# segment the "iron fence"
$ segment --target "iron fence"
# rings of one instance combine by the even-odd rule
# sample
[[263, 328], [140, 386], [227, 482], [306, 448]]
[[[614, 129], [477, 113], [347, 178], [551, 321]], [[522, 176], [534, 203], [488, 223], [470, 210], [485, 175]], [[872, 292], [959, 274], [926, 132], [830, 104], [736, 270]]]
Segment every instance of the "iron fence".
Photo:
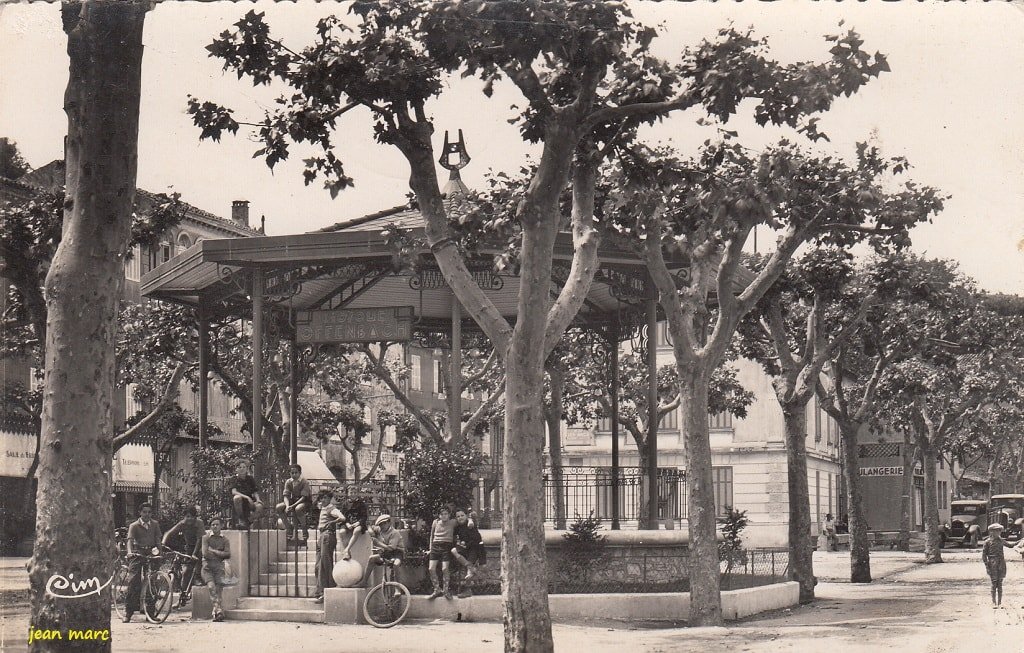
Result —
[[[586, 473], [562, 472], [560, 483], [549, 471], [544, 478], [544, 519], [548, 522], [556, 522], [557, 495], [561, 495], [565, 518], [569, 523], [578, 517], [588, 517], [592, 511], [595, 518], [607, 522], [612, 520], [612, 496], [617, 492], [609, 469]], [[674, 523], [686, 519], [687, 513], [686, 473], [676, 470], [659, 470], [657, 478], [657, 503], [654, 519]], [[618, 475], [617, 489], [618, 499], [618, 521], [623, 522], [635, 522], [640, 520], [641, 503], [648, 495], [646, 474], [638, 468], [623, 468]], [[489, 504], [499, 507], [504, 505], [504, 489], [500, 480], [495, 485]], [[487, 521], [491, 524], [501, 523], [501, 509], [486, 511]]]

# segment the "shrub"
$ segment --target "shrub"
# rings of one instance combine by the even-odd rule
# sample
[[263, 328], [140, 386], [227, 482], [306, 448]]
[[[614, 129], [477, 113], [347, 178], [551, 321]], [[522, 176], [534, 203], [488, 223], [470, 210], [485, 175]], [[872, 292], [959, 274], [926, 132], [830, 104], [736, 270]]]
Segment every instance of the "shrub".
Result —
[[586, 518], [582, 517], [578, 514], [575, 515], [575, 520], [563, 535], [563, 557], [560, 572], [562, 581], [569, 586], [585, 584], [589, 581], [589, 571], [596, 561], [600, 560], [605, 542], [605, 536], [599, 532], [602, 528], [600, 519], [596, 518], [592, 509]]
[[406, 488], [406, 508], [410, 517], [423, 519], [429, 524], [436, 515], [439, 506], [453, 504], [457, 507], [468, 507], [472, 502], [478, 468], [482, 461], [482, 455], [470, 443], [463, 441], [447, 446], [428, 441], [423, 443], [418, 449], [407, 451], [403, 469]]
[[721, 528], [723, 535], [723, 539], [719, 544], [719, 557], [721, 561], [726, 563], [725, 575], [728, 577], [736, 564], [746, 564], [747, 557], [741, 535], [749, 521], [746, 516], [746, 511], [738, 511], [728, 506], [726, 516], [723, 521]]

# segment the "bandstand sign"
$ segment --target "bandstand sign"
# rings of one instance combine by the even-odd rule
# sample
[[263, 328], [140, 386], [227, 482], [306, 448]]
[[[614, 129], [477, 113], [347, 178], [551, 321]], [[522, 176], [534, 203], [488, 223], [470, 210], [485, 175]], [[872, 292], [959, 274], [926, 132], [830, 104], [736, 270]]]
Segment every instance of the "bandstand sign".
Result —
[[296, 342], [304, 344], [343, 343], [368, 343], [384, 341], [409, 341], [412, 337], [414, 306], [394, 307], [296, 311]]

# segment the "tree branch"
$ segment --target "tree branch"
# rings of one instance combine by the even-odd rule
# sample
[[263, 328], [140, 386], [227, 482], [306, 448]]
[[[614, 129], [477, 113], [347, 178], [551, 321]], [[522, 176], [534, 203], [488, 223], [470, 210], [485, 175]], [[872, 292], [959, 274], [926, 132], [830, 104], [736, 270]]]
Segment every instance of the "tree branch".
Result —
[[[695, 314], [694, 299], [689, 296], [685, 310], [674, 279], [669, 271], [663, 255], [661, 243], [661, 230], [657, 227], [654, 219], [649, 219], [646, 239], [644, 243], [643, 255], [650, 275], [660, 295], [659, 300], [666, 314], [673, 337], [673, 347], [677, 361], [695, 362], [695, 352], [699, 349], [693, 323]], [[696, 270], [692, 269], [691, 274], [697, 274]]]
[[399, 126], [395, 141], [397, 146], [408, 161], [411, 170], [410, 185], [416, 195], [421, 213], [425, 220], [425, 234], [432, 253], [446, 281], [465, 309], [485, 333], [503, 360], [506, 356], [512, 332], [512, 327], [472, 277], [460, 252], [453, 239], [447, 220], [447, 211], [440, 193], [430, 138], [433, 128], [429, 123], [413, 123], [399, 111]]
[[662, 115], [673, 111], [686, 109], [693, 106], [697, 103], [697, 98], [691, 94], [685, 94], [673, 100], [660, 102], [640, 103], [611, 107], [604, 107], [593, 112], [583, 121], [581, 128], [584, 132], [588, 132], [596, 126], [603, 123], [630, 117], [644, 117]]
[[573, 174], [573, 196], [572, 221], [574, 253], [567, 281], [549, 310], [545, 327], [544, 346], [544, 358], [547, 359], [586, 300], [599, 264], [598, 253], [600, 234], [594, 225], [595, 193], [598, 163], [592, 156], [578, 156]]
[[172, 406], [179, 392], [179, 385], [190, 365], [181, 361], [175, 368], [160, 400], [144, 418], [124, 432], [114, 437], [112, 441], [112, 451], [115, 452], [125, 445], [130, 443], [132, 439], [156, 422], [164, 412]]
[[384, 440], [384, 433], [382, 429], [379, 437], [374, 462], [366, 473], [360, 480], [360, 482], [365, 482], [371, 479], [381, 465]]
[[444, 444], [444, 438], [439, 428], [408, 396], [396, 382], [383, 363], [381, 358], [375, 357], [368, 345], [362, 345], [360, 349], [370, 363], [373, 374], [379, 379], [384, 382], [403, 406], [412, 414], [427, 431], [430, 436], [439, 444]]
[[481, 403], [470, 417], [463, 427], [461, 432], [464, 439], [471, 434], [478, 424], [490, 411], [504, 393], [504, 383], [502, 383], [497, 390], [488, 397], [485, 401]]

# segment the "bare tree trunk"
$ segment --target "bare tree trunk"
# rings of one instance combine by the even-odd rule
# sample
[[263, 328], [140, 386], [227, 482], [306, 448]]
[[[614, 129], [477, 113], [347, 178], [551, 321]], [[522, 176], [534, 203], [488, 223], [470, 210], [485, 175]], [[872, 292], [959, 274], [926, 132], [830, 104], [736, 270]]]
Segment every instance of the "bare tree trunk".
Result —
[[[32, 515], [33, 500], [35, 491], [35, 487], [33, 482], [39, 463], [39, 458], [42, 435], [40, 430], [36, 430], [35, 447], [32, 460], [25, 478], [25, 485], [22, 504], [25, 516]], [[37, 424], [37, 429], [42, 427]]]
[[791, 577], [800, 583], [800, 603], [806, 603], [814, 600], [813, 549], [811, 538], [811, 522], [806, 455], [807, 424], [806, 413], [807, 401], [790, 401], [783, 409], [786, 432], [787, 466], [789, 507], [789, 543], [790, 555], [789, 568]]
[[910, 552], [910, 532], [912, 528], [913, 480], [914, 459], [917, 457], [911, 453], [912, 445], [906, 442], [902, 445], [903, 459], [903, 489], [901, 497], [901, 519], [898, 547], [901, 551]]
[[502, 564], [502, 592], [505, 609], [505, 650], [544, 653], [553, 651], [547, 593], [546, 551], [543, 530], [543, 431], [545, 424], [541, 414], [542, 409], [543, 367], [531, 364], [530, 358], [539, 355], [534, 341], [523, 342], [524, 338], [514, 336], [507, 361], [506, 392], [506, 437], [503, 457], [504, 507], [501, 554]]
[[[69, 80], [64, 102], [69, 124], [66, 148], [66, 203], [62, 240], [46, 279], [48, 316], [39, 482], [35, 544], [30, 569], [33, 628], [61, 630], [109, 628], [111, 603], [104, 592], [100, 598], [73, 600], [56, 598], [44, 591], [50, 578], [58, 575], [79, 581], [97, 578], [100, 584], [110, 577], [113, 555], [110, 486], [117, 309], [124, 278], [123, 263], [129, 238], [131, 209], [135, 193], [143, 29], [146, 7], [144, 3], [99, 0], [62, 6], [70, 63]], [[43, 640], [32, 643], [33, 652], [73, 650], [110, 651], [110, 642]]]
[[868, 583], [872, 581], [870, 565], [870, 548], [868, 536], [868, 524], [864, 513], [859, 473], [859, 461], [858, 440], [859, 424], [840, 421], [840, 429], [843, 442], [843, 471], [847, 494], [847, 516], [850, 541], [851, 583]]
[[921, 444], [921, 454], [924, 473], [923, 506], [924, 510], [923, 519], [925, 527], [925, 563], [939, 563], [943, 562], [941, 554], [941, 538], [937, 496], [937, 450], [931, 442]]
[[637, 438], [634, 432], [634, 441], [637, 447], [638, 457], [638, 465], [640, 472], [640, 485], [638, 493], [637, 504], [638, 531], [652, 528], [651, 519], [652, 511], [650, 503], [650, 493], [648, 487], [650, 480], [646, 472], [649, 462], [650, 451], [646, 444], [645, 439]]
[[712, 457], [708, 428], [708, 377], [705, 371], [677, 363], [687, 456], [687, 480], [689, 492], [688, 518], [690, 547], [690, 613], [688, 624], [692, 626], [718, 626], [723, 624], [720, 590], [720, 572], [712, 468]]
[[561, 447], [562, 395], [564, 379], [560, 370], [548, 369], [548, 375], [550, 386], [550, 404], [545, 412], [545, 417], [547, 426], [549, 455], [551, 463], [551, 474], [554, 497], [554, 528], [558, 530], [564, 530], [566, 525], [565, 486], [562, 465]]
[[[522, 242], [523, 273], [520, 278], [519, 309], [506, 360], [506, 435], [503, 454], [504, 466], [503, 474], [505, 501], [502, 530], [501, 566], [505, 648], [508, 653], [550, 653], [554, 650], [548, 601], [546, 554], [544, 531], [544, 491], [543, 482], [544, 452], [543, 385], [546, 354], [544, 347], [547, 315], [535, 307], [549, 305], [551, 270], [557, 223], [544, 221], [534, 222], [528, 219], [524, 223]], [[553, 215], [558, 210], [552, 195], [535, 205], [536, 216]], [[556, 152], [552, 156], [571, 156], [571, 152]]]

